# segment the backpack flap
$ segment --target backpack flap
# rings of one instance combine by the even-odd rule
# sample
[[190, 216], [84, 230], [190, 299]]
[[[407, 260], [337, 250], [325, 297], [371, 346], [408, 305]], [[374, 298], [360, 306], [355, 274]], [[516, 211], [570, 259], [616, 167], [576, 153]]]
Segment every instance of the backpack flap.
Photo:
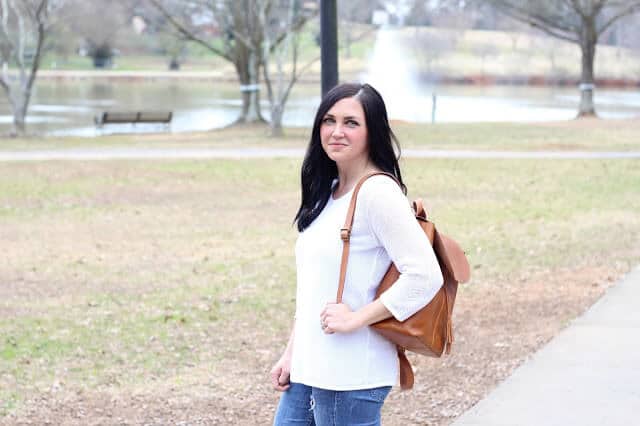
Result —
[[440, 233], [436, 230], [433, 244], [434, 250], [448, 271], [457, 282], [463, 283], [468, 281], [470, 277], [470, 267], [464, 252], [456, 242], [450, 238]]

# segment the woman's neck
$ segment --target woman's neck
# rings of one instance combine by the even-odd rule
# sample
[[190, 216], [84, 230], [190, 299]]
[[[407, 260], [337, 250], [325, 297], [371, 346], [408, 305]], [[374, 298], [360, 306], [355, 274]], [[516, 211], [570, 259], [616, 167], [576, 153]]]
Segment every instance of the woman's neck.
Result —
[[381, 170], [368, 160], [366, 162], [358, 164], [349, 165], [349, 167], [342, 166], [338, 163], [338, 185], [334, 194], [341, 195], [347, 193], [355, 186], [362, 177], [369, 173], [379, 171]]

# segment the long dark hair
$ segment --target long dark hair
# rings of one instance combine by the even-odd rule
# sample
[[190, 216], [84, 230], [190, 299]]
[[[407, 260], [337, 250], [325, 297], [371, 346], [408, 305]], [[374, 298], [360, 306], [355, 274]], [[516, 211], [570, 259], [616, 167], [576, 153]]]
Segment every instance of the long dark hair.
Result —
[[[403, 191], [406, 195], [406, 188], [402, 180], [398, 160], [400, 156], [400, 147], [397, 139], [390, 127], [384, 101], [378, 91], [368, 84], [348, 83], [336, 86], [326, 94], [319, 106], [315, 118], [311, 136], [301, 170], [301, 204], [294, 220], [300, 232], [304, 231], [316, 218], [326, 205], [331, 194], [331, 183], [338, 175], [336, 163], [328, 157], [322, 146], [320, 136], [320, 129], [322, 121], [325, 115], [334, 104], [344, 98], [356, 98], [361, 104], [364, 111], [368, 137], [369, 158], [380, 170], [393, 174], [401, 184]], [[394, 149], [394, 144], [397, 150], [397, 157]]]

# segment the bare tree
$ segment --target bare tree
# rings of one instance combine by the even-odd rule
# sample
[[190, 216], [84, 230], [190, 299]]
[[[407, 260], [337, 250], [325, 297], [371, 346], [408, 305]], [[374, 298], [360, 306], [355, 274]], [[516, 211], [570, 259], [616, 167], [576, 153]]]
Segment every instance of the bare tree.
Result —
[[[265, 31], [263, 47], [263, 75], [267, 90], [271, 113], [270, 127], [272, 136], [282, 136], [283, 132], [282, 122], [285, 105], [291, 90], [298, 78], [297, 70], [298, 50], [299, 45], [298, 34], [294, 32], [287, 32], [283, 40], [276, 46], [277, 38], [282, 28], [291, 27], [296, 18], [296, 0], [282, 0], [280, 7], [285, 9], [285, 19], [278, 19], [274, 16], [272, 6], [263, 3], [260, 13], [260, 19]], [[288, 78], [284, 67], [287, 61], [292, 65]], [[271, 61], [273, 57], [276, 67], [275, 77], [271, 73]]]
[[[459, 32], [456, 30], [435, 30], [432, 28], [420, 28], [416, 27], [414, 34], [410, 41], [412, 47], [412, 51], [419, 63], [426, 65], [426, 78], [431, 79], [435, 79], [439, 77], [433, 70], [433, 63], [439, 58], [454, 49], [458, 41]], [[420, 67], [421, 69], [425, 69], [425, 67]]]
[[117, 34], [127, 27], [131, 18], [130, 3], [122, 0], [66, 0], [67, 16], [71, 17], [68, 24], [73, 33], [81, 37], [89, 55], [93, 60], [94, 66], [100, 68], [112, 66], [112, 61]]
[[339, 32], [341, 36], [340, 44], [344, 47], [346, 58], [351, 58], [351, 50], [352, 44], [362, 35], [356, 36], [355, 33], [357, 26], [353, 23], [366, 23], [370, 22], [375, 4], [368, 0], [351, 0], [344, 2], [338, 2], [338, 17], [340, 25]]
[[[297, 14], [304, 13], [310, 17], [314, 15], [315, 8], [310, 8], [305, 11], [301, 11], [301, 3], [297, 0], [272, 0], [270, 5], [261, 9], [261, 19], [265, 34], [263, 46], [263, 60], [262, 69], [271, 111], [270, 127], [272, 136], [282, 136], [282, 120], [286, 103], [291, 90], [301, 75], [321, 59], [319, 55], [309, 61], [304, 65], [298, 68], [299, 52], [299, 31], [284, 31], [287, 27], [292, 29], [299, 20]], [[351, 33], [350, 42], [357, 42], [373, 33], [376, 28], [370, 27], [364, 29], [358, 34]], [[371, 7], [367, 1], [358, 3], [365, 9], [360, 11], [360, 15], [351, 15], [355, 20], [362, 19], [366, 20], [367, 12], [366, 7]], [[342, 43], [338, 49], [349, 49], [349, 43]]]
[[[2, 65], [2, 73], [0, 77], [0, 84], [8, 98], [13, 114], [13, 126], [11, 136], [23, 135], [26, 133], [25, 120], [33, 86], [39, 67], [44, 44], [49, 28], [48, 22], [49, 0], [0, 0], [0, 58]], [[17, 73], [9, 73], [9, 67], [13, 63], [17, 68]]]
[[[263, 11], [268, 11], [278, 1], [274, 0], [202, 0], [180, 1], [181, 17], [171, 12], [172, 0], [149, 0], [165, 17], [184, 38], [204, 46], [212, 53], [230, 62], [234, 65], [239, 80], [242, 99], [242, 112], [236, 123], [264, 122], [260, 111], [259, 94], [260, 71], [265, 59], [265, 51], [271, 53], [290, 33], [299, 31], [313, 14], [307, 13], [296, 13], [294, 21], [279, 29], [277, 33], [270, 35], [269, 49], [264, 49], [266, 27], [261, 15]], [[192, 21], [196, 16], [209, 18], [220, 35], [214, 41], [206, 37]], [[293, 0], [299, 8], [302, 0]]]
[[640, 0], [542, 0], [538, 1], [516, 0], [475, 0], [479, 2], [490, 4], [503, 13], [515, 19], [533, 26], [554, 37], [572, 42], [579, 45], [582, 53], [580, 89], [581, 95], [578, 116], [595, 116], [595, 110], [593, 98], [594, 88], [594, 62], [598, 40], [616, 21], [640, 10]]

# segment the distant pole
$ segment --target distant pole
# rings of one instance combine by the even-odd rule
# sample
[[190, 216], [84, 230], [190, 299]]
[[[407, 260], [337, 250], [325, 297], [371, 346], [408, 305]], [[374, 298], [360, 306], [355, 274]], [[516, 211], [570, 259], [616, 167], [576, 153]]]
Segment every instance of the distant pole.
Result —
[[437, 98], [435, 91], [433, 94], [432, 92], [432, 111], [431, 122], [432, 124], [435, 123], [436, 118]]
[[321, 88], [323, 97], [327, 92], [338, 84], [338, 51], [337, 28], [337, 9], [336, 0], [320, 0], [321, 48]]

